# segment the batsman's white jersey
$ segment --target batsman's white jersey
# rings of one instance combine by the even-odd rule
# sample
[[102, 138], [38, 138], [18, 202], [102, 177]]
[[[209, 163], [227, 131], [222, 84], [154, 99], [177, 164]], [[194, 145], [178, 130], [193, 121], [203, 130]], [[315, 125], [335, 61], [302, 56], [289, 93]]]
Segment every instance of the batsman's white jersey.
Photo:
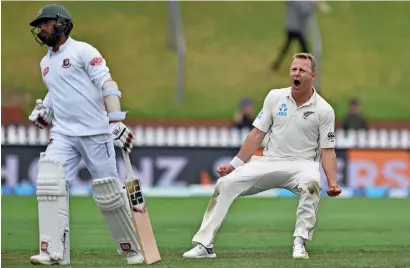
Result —
[[48, 92], [44, 101], [45, 106], [52, 108], [54, 114], [53, 125], [50, 132], [71, 136], [87, 136], [110, 133], [109, 126], [109, 119], [106, 112], [101, 88], [106, 81], [111, 79], [111, 75], [104, 59], [96, 48], [87, 43], [83, 42], [77, 41], [69, 37], [65, 43], [60, 47], [58, 52], [53, 52], [51, 47], [40, 63], [43, 81], [48, 90]]
[[79, 161], [83, 159], [92, 178], [92, 188], [95, 201], [106, 222], [117, 245], [118, 252], [127, 254], [127, 264], [141, 263], [143, 259], [133, 226], [129, 204], [118, 177], [113, 139], [112, 140], [108, 113], [105, 109], [104, 96], [121, 94], [117, 90], [104, 88], [104, 95], [102, 90], [105, 82], [112, 79], [105, 61], [97, 49], [87, 43], [68, 38], [64, 44], [60, 46], [58, 52], [53, 52], [50, 48], [40, 64], [44, 83], [47, 88], [48, 92], [43, 104], [53, 110], [54, 117], [52, 123], [49, 144], [38, 165], [37, 192], [38, 197], [39, 217], [40, 255], [32, 256], [31, 262], [35, 264], [39, 263], [54, 264], [70, 264], [69, 229], [69, 217], [68, 200], [70, 184], [77, 174]]
[[269, 132], [263, 155], [269, 157], [276, 159], [299, 160], [306, 160], [319, 162], [320, 154], [320, 148], [334, 148], [335, 144], [335, 135], [334, 131], [335, 117], [333, 108], [319, 95], [315, 91], [311, 98], [299, 108], [291, 95], [291, 88], [278, 89], [271, 90], [265, 99], [263, 107], [253, 124], [257, 128], [265, 132]]

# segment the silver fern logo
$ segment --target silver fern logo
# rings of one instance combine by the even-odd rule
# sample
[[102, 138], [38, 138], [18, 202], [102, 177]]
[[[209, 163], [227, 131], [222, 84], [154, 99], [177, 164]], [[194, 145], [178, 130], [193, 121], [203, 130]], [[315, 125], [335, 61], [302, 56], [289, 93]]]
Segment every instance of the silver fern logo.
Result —
[[314, 113], [315, 112], [309, 111], [306, 112], [305, 111], [302, 117], [304, 119], [308, 119], [306, 118]]

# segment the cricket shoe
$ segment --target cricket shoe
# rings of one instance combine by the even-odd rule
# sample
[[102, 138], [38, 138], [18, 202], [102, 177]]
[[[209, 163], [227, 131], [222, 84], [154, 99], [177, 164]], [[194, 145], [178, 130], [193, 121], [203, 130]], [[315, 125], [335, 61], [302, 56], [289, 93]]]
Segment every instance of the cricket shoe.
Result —
[[197, 244], [195, 247], [188, 251], [183, 254], [183, 257], [186, 258], [216, 258], [216, 255], [213, 248], [207, 248], [201, 244]]
[[142, 254], [138, 252], [134, 251], [132, 251], [128, 253], [127, 258], [127, 264], [129, 265], [138, 264], [142, 264], [144, 262], [144, 258]]
[[306, 244], [304, 243], [295, 243], [293, 247], [293, 259], [309, 259], [309, 256], [306, 250]]
[[51, 258], [49, 254], [45, 253], [40, 253], [40, 254], [32, 256], [30, 259], [30, 262], [35, 265], [68, 265], [70, 264], [69, 261], [65, 260], [55, 260]]

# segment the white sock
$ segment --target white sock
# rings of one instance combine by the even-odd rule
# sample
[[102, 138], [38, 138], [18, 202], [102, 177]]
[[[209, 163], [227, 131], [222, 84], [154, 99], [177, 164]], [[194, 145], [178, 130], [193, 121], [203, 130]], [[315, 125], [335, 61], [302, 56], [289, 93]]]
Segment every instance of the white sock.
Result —
[[294, 245], [299, 244], [304, 244], [306, 240], [307, 239], [302, 238], [304, 237], [297, 236], [294, 241]]

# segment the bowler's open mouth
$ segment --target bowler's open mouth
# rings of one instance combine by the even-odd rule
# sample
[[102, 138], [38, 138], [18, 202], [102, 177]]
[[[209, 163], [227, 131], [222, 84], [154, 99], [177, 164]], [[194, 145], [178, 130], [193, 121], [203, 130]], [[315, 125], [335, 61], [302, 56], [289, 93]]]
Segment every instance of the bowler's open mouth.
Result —
[[294, 81], [294, 85], [297, 87], [299, 87], [301, 83], [300, 80], [295, 79]]

